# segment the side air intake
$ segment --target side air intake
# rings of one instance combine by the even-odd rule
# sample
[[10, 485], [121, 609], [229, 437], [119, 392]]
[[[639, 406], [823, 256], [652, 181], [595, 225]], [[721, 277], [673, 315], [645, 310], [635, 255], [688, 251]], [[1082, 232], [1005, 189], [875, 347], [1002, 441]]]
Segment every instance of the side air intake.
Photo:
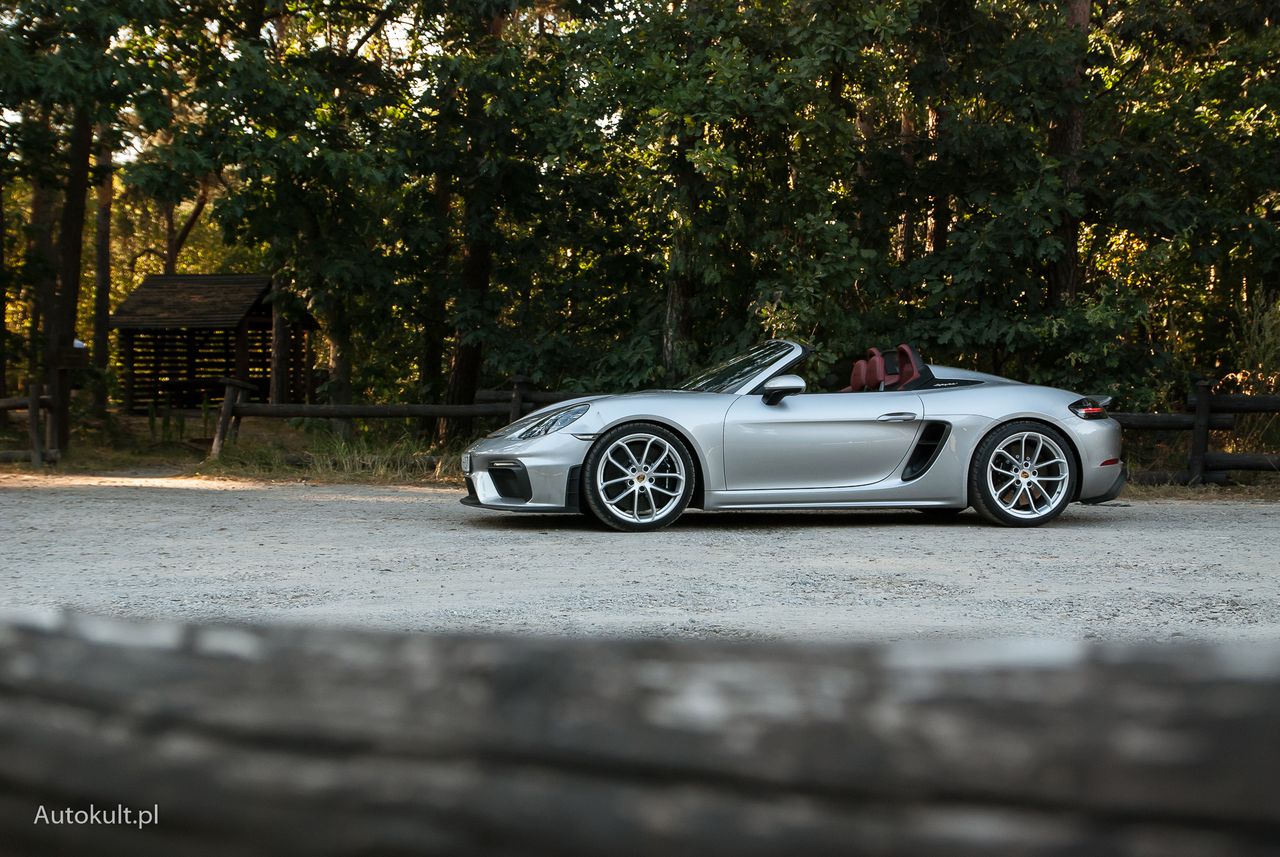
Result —
[[943, 422], [926, 422], [921, 432], [918, 442], [910, 455], [902, 476], [903, 481], [911, 481], [924, 474], [932, 465], [937, 458], [950, 432], [950, 424]]

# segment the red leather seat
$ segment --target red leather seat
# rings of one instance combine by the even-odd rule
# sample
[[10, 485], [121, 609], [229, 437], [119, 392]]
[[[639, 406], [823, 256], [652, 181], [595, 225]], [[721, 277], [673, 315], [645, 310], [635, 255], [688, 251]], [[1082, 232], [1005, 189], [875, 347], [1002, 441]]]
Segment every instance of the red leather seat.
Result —
[[884, 368], [884, 376], [883, 383], [884, 389], [889, 389], [897, 383], [899, 378], [896, 354], [892, 353], [886, 355], [877, 348], [872, 347], [868, 349], [868, 360], [878, 357], [882, 360], [882, 364]]
[[902, 343], [897, 346], [897, 350], [899, 370], [897, 389], [907, 389], [909, 384], [919, 379], [923, 373], [923, 362], [914, 348], [908, 344]]
[[867, 362], [867, 368], [865, 389], [868, 391], [878, 391], [882, 389], [885, 379], [885, 362], [883, 357], [877, 350], [875, 353]]
[[853, 365], [851, 373], [849, 386], [839, 391], [841, 392], [862, 392], [865, 388], [866, 382], [867, 360], [858, 360]]

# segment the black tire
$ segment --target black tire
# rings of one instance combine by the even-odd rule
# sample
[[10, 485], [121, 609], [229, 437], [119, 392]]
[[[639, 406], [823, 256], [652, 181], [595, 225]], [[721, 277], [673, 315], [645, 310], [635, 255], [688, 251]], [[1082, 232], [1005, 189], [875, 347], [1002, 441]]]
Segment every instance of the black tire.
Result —
[[992, 523], [1012, 527], [1039, 526], [1056, 518], [1072, 501], [1078, 489], [1079, 471], [1072, 448], [1061, 432], [1045, 424], [1031, 421], [1019, 421], [1000, 426], [991, 432], [979, 443], [970, 466], [968, 488], [971, 505], [984, 519]]
[[591, 525], [598, 529], [605, 529], [605, 524], [590, 507], [587, 498], [587, 492], [585, 486], [579, 488], [579, 493], [578, 511], [580, 516]]
[[[672, 524], [688, 505], [693, 493], [696, 474], [692, 455], [682, 440], [665, 427], [650, 423], [632, 423], [616, 427], [598, 438], [585, 458], [582, 474], [582, 492], [589, 513], [610, 528], [627, 532], [642, 532], [658, 530]], [[654, 466], [652, 471], [643, 468]]]

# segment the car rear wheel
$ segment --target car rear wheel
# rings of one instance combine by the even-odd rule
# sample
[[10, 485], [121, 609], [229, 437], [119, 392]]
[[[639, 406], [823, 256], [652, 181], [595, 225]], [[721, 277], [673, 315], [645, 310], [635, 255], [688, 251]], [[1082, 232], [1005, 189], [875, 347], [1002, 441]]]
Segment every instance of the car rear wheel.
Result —
[[599, 438], [588, 453], [585, 463], [587, 505], [596, 518], [612, 528], [624, 531], [652, 531], [668, 526], [684, 511], [690, 501], [694, 486], [694, 469], [691, 455], [683, 442], [671, 431], [655, 424], [641, 423], [616, 427]]
[[990, 433], [979, 445], [970, 468], [969, 493], [973, 506], [986, 520], [1006, 526], [1029, 527], [1046, 523], [1061, 514], [1075, 494], [1078, 477], [1078, 470], [1068, 444], [1060, 432], [1044, 424], [1025, 421], [1007, 424]]

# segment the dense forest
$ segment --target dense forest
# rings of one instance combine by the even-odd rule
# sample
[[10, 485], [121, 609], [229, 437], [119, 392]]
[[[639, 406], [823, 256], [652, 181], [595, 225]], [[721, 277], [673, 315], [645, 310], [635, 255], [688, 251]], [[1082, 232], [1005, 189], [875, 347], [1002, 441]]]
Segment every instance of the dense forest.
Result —
[[659, 384], [769, 335], [806, 339], [828, 363], [870, 345], [913, 341], [929, 360], [1120, 396], [1136, 411], [1183, 392], [1192, 372], [1275, 389], [1280, 356], [1280, 2], [1265, 0], [452, 0], [7, 0], [0, 7], [0, 383], [15, 391], [76, 337], [92, 347], [100, 407], [116, 376], [105, 314], [149, 272], [267, 272], [277, 277], [286, 314], [308, 309], [321, 324], [331, 400], [471, 402], [475, 390], [520, 374], [553, 389], [626, 389]]

